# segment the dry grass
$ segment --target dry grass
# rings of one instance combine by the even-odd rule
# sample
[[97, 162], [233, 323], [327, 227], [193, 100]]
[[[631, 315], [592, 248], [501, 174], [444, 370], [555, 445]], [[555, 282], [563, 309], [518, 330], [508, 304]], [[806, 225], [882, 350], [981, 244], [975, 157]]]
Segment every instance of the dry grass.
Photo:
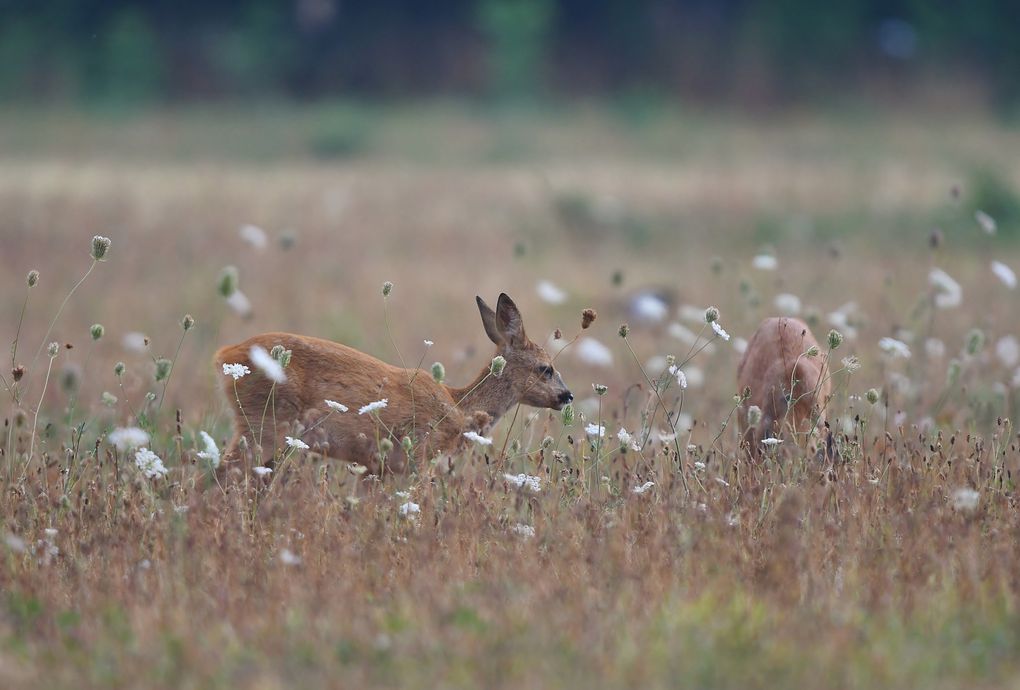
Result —
[[[408, 154], [400, 123], [380, 128], [381, 151], [329, 166], [292, 156], [252, 162], [228, 156], [173, 160], [163, 139], [143, 165], [135, 150], [83, 161], [67, 146], [0, 164], [2, 332], [13, 342], [30, 267], [43, 275], [31, 292], [16, 359], [29, 370], [8, 403], [0, 509], [0, 686], [9, 687], [1008, 687], [1020, 672], [1019, 519], [1012, 474], [1018, 471], [1015, 371], [996, 356], [997, 340], [1019, 330], [1015, 297], [986, 270], [991, 257], [1020, 268], [1016, 245], [981, 235], [965, 204], [947, 194], [979, 162], [1007, 151], [1014, 135], [975, 120], [950, 146], [938, 128], [908, 135], [901, 124], [699, 125], [711, 142], [735, 140], [717, 160], [706, 143], [686, 157], [643, 149], [669, 137], [665, 124], [635, 140], [597, 119], [564, 136], [564, 149], [495, 165], [463, 153], [436, 166]], [[268, 483], [249, 478], [218, 487], [195, 454], [198, 430], [226, 439], [229, 402], [217, 396], [212, 350], [258, 331], [281, 329], [338, 339], [394, 362], [378, 290], [385, 279], [397, 284], [388, 304], [395, 342], [407, 360], [418, 361], [422, 338], [436, 341], [425, 362], [444, 361], [450, 382], [465, 382], [490, 356], [471, 298], [511, 292], [537, 341], [557, 327], [572, 337], [583, 306], [599, 310], [589, 336], [610, 346], [611, 367], [587, 365], [569, 348], [557, 360], [588, 421], [638, 431], [655, 405], [636, 360], [689, 352], [665, 325], [640, 326], [626, 308], [638, 288], [667, 287], [673, 307], [718, 305], [727, 331], [746, 338], [780, 292], [798, 293], [823, 338], [829, 312], [854, 299], [858, 334], [830, 356], [859, 355], [862, 371], [837, 375], [829, 417], [844, 434], [845, 461], [826, 465], [789, 443], [778, 457], [756, 466], [742, 460], [732, 417], [736, 350], [718, 339], [687, 366], [704, 374], [683, 394], [680, 444], [660, 442], [661, 412], [644, 451], [619, 453], [615, 441], [594, 449], [578, 420], [565, 429], [558, 414], [526, 410], [497, 427], [494, 446], [455, 459], [452, 474], [433, 467], [382, 482], [358, 480], [342, 462], [298, 455]], [[171, 472], [149, 481], [104, 439], [110, 428], [140, 422]], [[32, 359], [61, 301], [89, 265], [88, 239], [97, 232], [114, 238], [111, 252], [70, 300], [50, 338], [75, 347], [60, 350], [43, 397], [47, 355]], [[226, 264], [236, 264], [256, 315], [244, 322], [216, 294], [217, 275]], [[164, 387], [153, 380], [153, 356], [175, 356], [184, 312], [199, 324], [183, 341], [160, 413], [143, 396]], [[963, 284], [963, 306], [932, 311], [927, 272], [937, 264]], [[891, 361], [879, 353], [877, 340], [913, 332], [912, 359]], [[275, 243], [261, 253], [238, 239], [237, 227], [247, 221], [267, 228]], [[547, 306], [534, 293], [538, 279], [551, 279], [570, 295], [565, 305]], [[749, 261], [765, 243], [776, 249], [780, 271], [755, 271]], [[152, 337], [146, 354], [124, 351], [120, 338], [134, 329]], [[543, 477], [538, 494], [508, 485], [503, 471]], [[961, 357], [967, 331], [977, 327], [988, 341], [977, 355]], [[941, 224], [947, 239], [937, 252], [926, 248], [931, 223]], [[408, 499], [420, 505], [418, 519], [401, 518], [398, 507]], [[858, 397], [874, 386], [889, 400], [873, 406]], [[601, 141], [607, 155], [581, 157], [582, 144]], [[929, 336], [945, 342], [945, 357], [925, 354]], [[553, 123], [536, 136], [549, 143], [566, 129]], [[946, 385], [949, 358], [963, 362], [959, 378]], [[610, 386], [599, 414], [591, 383]], [[977, 507], [961, 505], [960, 488], [978, 491]], [[286, 251], [274, 241], [289, 228], [298, 241]], [[472, 121], [476, 148], [493, 125]], [[421, 140], [450, 138], [434, 121]], [[76, 388], [62, 386], [66, 366], [79, 372]], [[107, 333], [93, 344], [87, 328], [98, 321]], [[118, 359], [128, 366], [121, 388], [112, 370]], [[632, 322], [627, 344], [615, 334], [621, 321]], [[128, 123], [128, 138], [157, 127]], [[103, 390], [119, 397], [113, 408], [98, 402]], [[30, 434], [41, 397], [34, 458]], [[679, 402], [674, 386], [665, 395], [674, 412]]]

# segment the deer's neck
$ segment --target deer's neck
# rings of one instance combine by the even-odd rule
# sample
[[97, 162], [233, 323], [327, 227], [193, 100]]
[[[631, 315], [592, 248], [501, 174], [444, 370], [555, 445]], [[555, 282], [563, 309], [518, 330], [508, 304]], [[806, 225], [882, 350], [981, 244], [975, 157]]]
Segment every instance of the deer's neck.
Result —
[[485, 367], [478, 375], [472, 383], [463, 388], [449, 388], [450, 394], [457, 403], [461, 410], [468, 413], [479, 410], [486, 412], [491, 416], [493, 425], [518, 401], [512, 387], [508, 376], [497, 377], [489, 375], [489, 368]]

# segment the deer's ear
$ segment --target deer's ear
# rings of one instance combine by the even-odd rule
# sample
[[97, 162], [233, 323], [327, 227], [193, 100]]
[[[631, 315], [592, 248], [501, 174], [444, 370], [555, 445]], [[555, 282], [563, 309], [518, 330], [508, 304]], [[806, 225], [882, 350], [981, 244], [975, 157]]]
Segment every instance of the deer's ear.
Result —
[[497, 317], [495, 312], [485, 302], [480, 296], [476, 296], [476, 301], [485, 331], [490, 340], [497, 346], [502, 346], [504, 341], [497, 323]]
[[506, 293], [501, 293], [498, 299], [496, 311], [496, 322], [503, 338], [508, 344], [521, 346], [527, 342], [522, 317], [518, 308], [511, 298]]

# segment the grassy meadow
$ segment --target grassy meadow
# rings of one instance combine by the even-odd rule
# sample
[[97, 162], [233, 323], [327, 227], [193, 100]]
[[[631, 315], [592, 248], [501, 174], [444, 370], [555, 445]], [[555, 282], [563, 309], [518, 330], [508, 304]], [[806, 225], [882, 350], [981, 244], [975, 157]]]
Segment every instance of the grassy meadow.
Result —
[[[1016, 421], [1020, 396], [1019, 295], [993, 261], [1020, 271], [1020, 132], [979, 113], [802, 112], [756, 117], [627, 105], [505, 111], [434, 102], [417, 106], [223, 107], [129, 114], [17, 110], [0, 113], [0, 334], [12, 352], [1, 369], [4, 425], [0, 478], [0, 686], [9, 688], [626, 687], [770, 688], [988, 688], [1020, 685], [1020, 516], [1012, 473], [1020, 470]], [[493, 357], [473, 300], [479, 294], [492, 304], [502, 290], [517, 300], [532, 340], [546, 344], [576, 397], [570, 425], [558, 411], [513, 410], [490, 434], [494, 442], [454, 457], [452, 472], [434, 464], [383, 481], [359, 477], [344, 460], [292, 451], [270, 476], [212, 477], [203, 431], [223, 449], [233, 416], [211, 357], [217, 348], [263, 331], [284, 330], [341, 341], [391, 363], [443, 363], [449, 384], [464, 385]], [[826, 411], [841, 454], [835, 462], [815, 458], [812, 439], [788, 439], [753, 464], [738, 444], [735, 374], [741, 348], [763, 317], [799, 313], [823, 343], [835, 394]], [[140, 426], [168, 472], [149, 479], [109, 433]], [[227, 266], [234, 266], [249, 311], [219, 290]], [[703, 321], [708, 306], [718, 307], [726, 341]], [[664, 369], [671, 354], [688, 377], [686, 390]], [[90, 256], [94, 234], [112, 240], [101, 262]], [[539, 478], [537, 491], [506, 479], [520, 473]], [[638, 451], [617, 440], [621, 427], [642, 442]], [[835, 351], [826, 342], [833, 327], [844, 337]], [[582, 331], [586, 307], [599, 315]]]

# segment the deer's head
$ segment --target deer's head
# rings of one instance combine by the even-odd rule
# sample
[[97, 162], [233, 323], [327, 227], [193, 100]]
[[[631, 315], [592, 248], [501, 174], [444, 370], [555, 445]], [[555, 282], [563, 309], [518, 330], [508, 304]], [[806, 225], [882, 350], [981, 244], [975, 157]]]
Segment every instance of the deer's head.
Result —
[[526, 335], [522, 317], [517, 306], [507, 294], [503, 293], [498, 298], [496, 310], [489, 307], [481, 297], [475, 297], [487, 336], [497, 347], [497, 354], [505, 358], [506, 366], [502, 374], [507, 380], [519, 402], [536, 407], [558, 410], [573, 399], [573, 395], [567, 387], [559, 373], [554, 369], [552, 360], [544, 348], [531, 341]]

